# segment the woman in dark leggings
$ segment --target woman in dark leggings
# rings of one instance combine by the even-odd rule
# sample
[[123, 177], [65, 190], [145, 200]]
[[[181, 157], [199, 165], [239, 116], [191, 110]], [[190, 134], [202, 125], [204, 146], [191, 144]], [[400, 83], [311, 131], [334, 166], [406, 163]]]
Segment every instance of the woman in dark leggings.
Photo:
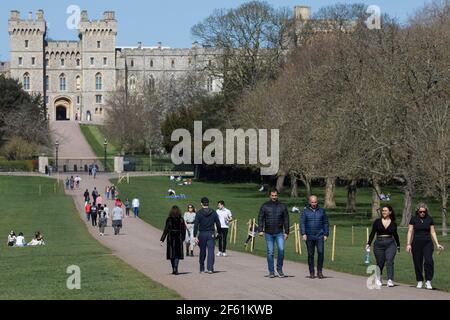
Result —
[[427, 205], [424, 203], [420, 203], [416, 208], [416, 215], [410, 220], [407, 238], [407, 246], [406, 248], [407, 252], [412, 253], [413, 260], [416, 276], [417, 284], [417, 288], [422, 288], [424, 279], [423, 274], [425, 268], [425, 285], [426, 289], [432, 290], [431, 282], [434, 274], [434, 268], [433, 253], [434, 249], [433, 240], [439, 250], [444, 250], [443, 246], [439, 244], [436, 233], [433, 219], [429, 214]]
[[[366, 249], [370, 249], [371, 244], [376, 234], [377, 238], [374, 244], [374, 253], [377, 264], [382, 274], [383, 269], [386, 264], [388, 278], [387, 287], [394, 287], [394, 261], [397, 250], [399, 252], [400, 244], [399, 237], [397, 231], [397, 225], [395, 221], [395, 214], [393, 208], [389, 205], [382, 207], [382, 217], [374, 221], [372, 229]], [[377, 277], [376, 284], [378, 287], [382, 287], [381, 277]]]

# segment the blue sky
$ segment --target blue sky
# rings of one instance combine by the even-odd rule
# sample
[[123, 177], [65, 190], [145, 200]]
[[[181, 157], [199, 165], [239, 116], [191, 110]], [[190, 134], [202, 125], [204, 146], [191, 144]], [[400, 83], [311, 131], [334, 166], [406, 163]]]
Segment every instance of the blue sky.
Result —
[[[46, 19], [50, 24], [49, 36], [53, 39], [60, 40], [69, 40], [78, 39], [75, 31], [67, 29], [66, 22], [69, 15], [65, 12], [70, 5], [77, 5], [82, 9], [88, 10], [90, 19], [100, 19], [105, 10], [114, 10], [119, 23], [119, 31], [117, 39], [117, 46], [134, 46], [140, 41], [147, 46], [152, 46], [161, 41], [165, 46], [176, 47], [190, 47], [192, 40], [190, 29], [193, 25], [207, 17], [216, 8], [231, 8], [246, 2], [246, 0], [114, 0], [16, 0], [0, 0], [2, 3], [0, 13], [0, 60], [9, 60], [9, 43], [7, 27], [10, 10], [19, 10], [24, 19], [29, 11], [44, 10]], [[344, 0], [340, 1], [324, 0], [267, 0], [271, 5], [283, 7], [291, 7], [302, 4], [308, 5], [312, 7], [313, 12], [321, 7], [339, 2], [351, 3], [360, 2], [370, 5], [378, 5], [383, 13], [387, 13], [398, 18], [403, 22], [416, 10], [424, 5], [427, 0]]]

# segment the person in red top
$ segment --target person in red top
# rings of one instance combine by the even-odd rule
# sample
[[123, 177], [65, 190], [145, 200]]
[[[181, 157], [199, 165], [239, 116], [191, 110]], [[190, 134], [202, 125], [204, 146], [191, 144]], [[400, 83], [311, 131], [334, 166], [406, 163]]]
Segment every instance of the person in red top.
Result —
[[122, 207], [122, 205], [123, 205], [121, 200], [118, 198], [115, 200], [115, 206]]
[[85, 209], [87, 221], [90, 221], [90, 216], [91, 206], [90, 202], [87, 202], [85, 206]]

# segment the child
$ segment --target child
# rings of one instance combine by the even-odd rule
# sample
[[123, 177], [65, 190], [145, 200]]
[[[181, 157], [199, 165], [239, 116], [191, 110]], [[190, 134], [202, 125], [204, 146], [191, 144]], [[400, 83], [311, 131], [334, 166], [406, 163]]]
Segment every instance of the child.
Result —
[[99, 228], [100, 236], [104, 236], [105, 227], [107, 226], [107, 219], [106, 214], [107, 213], [103, 212], [99, 220], [99, 225], [98, 223]]
[[15, 245], [16, 240], [16, 236], [14, 231], [11, 231], [9, 235], [8, 234], [7, 246], [12, 247]]
[[27, 245], [27, 244], [24, 237], [22, 232], [20, 232], [16, 239], [15, 246], [18, 247], [23, 247]]

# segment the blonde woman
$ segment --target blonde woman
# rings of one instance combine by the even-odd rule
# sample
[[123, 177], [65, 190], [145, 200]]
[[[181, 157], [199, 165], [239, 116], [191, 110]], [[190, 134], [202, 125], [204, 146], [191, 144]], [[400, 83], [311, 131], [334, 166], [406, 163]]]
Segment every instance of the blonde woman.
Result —
[[186, 256], [194, 256], [194, 255], [193, 251], [196, 244], [194, 240], [194, 223], [196, 215], [196, 211], [194, 206], [191, 204], [189, 204], [187, 210], [188, 208], [188, 211], [184, 213], [184, 220], [186, 227], [186, 235], [185, 239], [186, 247]]
[[409, 226], [407, 238], [407, 244], [406, 249], [408, 253], [412, 253], [413, 260], [416, 276], [417, 284], [417, 288], [422, 288], [424, 279], [423, 272], [425, 268], [425, 285], [426, 289], [432, 290], [431, 282], [434, 274], [434, 268], [433, 253], [434, 249], [433, 240], [438, 250], [444, 250], [443, 246], [439, 244], [436, 233], [433, 219], [429, 214], [428, 206], [424, 203], [419, 203], [416, 209], [416, 215], [412, 217]]

